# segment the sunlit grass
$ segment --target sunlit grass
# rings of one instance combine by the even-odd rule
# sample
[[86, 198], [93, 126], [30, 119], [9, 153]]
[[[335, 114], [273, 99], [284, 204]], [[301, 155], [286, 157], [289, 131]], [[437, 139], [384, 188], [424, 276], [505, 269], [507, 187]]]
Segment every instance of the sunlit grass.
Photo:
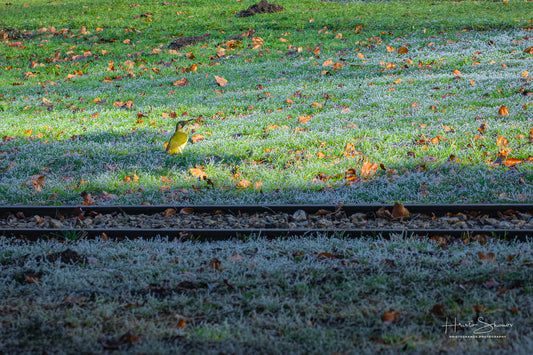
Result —
[[[200, 1], [175, 5], [116, 3], [96, 1], [84, 6], [76, 2], [49, 3], [27, 0], [28, 8], [21, 4], [3, 5], [6, 15], [0, 25], [30, 31], [34, 37], [3, 41], [0, 74], [0, 149], [0, 202], [7, 204], [80, 204], [85, 191], [96, 198], [96, 203], [133, 204], [189, 203], [330, 202], [360, 203], [415, 202], [532, 202], [532, 146], [531, 137], [533, 101], [519, 90], [531, 90], [531, 54], [524, 53], [531, 24], [524, 14], [531, 13], [532, 5], [526, 2], [438, 2], [429, 6], [423, 2], [284, 2], [285, 13], [236, 18], [232, 13], [250, 5], [251, 1], [219, 3]], [[203, 136], [187, 146], [182, 156], [165, 156], [164, 143], [169, 139], [176, 121], [181, 117], [196, 118], [188, 134]], [[170, 53], [166, 47], [177, 35], [201, 35], [209, 32], [208, 42]], [[251, 29], [264, 40], [261, 48], [253, 49], [252, 38], [238, 36], [235, 50], [225, 42]], [[369, 177], [362, 174], [361, 168], [366, 161], [379, 166]], [[41, 27], [69, 28], [63, 35], [37, 31]], [[189, 172], [191, 168], [202, 168], [210, 181], [198, 179]], [[353, 168], [360, 180], [348, 182], [345, 173]], [[524, 160], [513, 167], [505, 164], [505, 156]], [[236, 188], [243, 178], [253, 183], [248, 189]], [[226, 77], [228, 85], [219, 87], [214, 76]], [[190, 84], [176, 87], [172, 83], [185, 77]], [[508, 107], [509, 117], [497, 114], [501, 105]], [[404, 45], [409, 53], [399, 54], [397, 50]], [[134, 107], [119, 107], [130, 99]], [[20, 16], [31, 9], [33, 17]], [[196, 71], [184, 71], [196, 63]], [[344, 66], [333, 70], [334, 62]]]

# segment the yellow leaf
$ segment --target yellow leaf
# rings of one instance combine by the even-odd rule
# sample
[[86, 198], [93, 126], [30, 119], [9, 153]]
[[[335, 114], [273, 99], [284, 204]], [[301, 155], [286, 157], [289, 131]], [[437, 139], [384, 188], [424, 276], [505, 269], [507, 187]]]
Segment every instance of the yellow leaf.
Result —
[[386, 48], [387, 52], [388, 52], [390, 53], [395, 51], [395, 48], [390, 46], [386, 46]]
[[526, 78], [528, 77], [528, 71], [527, 70], [521, 73], [521, 77]]
[[357, 55], [360, 59], [365, 59], [364, 53], [363, 55], [361, 52], [358, 52]]

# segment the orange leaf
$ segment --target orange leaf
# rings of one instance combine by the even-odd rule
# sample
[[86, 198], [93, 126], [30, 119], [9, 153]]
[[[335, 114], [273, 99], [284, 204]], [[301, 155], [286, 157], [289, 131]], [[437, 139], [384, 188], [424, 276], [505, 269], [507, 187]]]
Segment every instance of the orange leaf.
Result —
[[254, 189], [257, 190], [261, 188], [263, 184], [263, 182], [261, 181], [257, 181], [259, 182], [255, 182], [254, 185]]
[[512, 158], [507, 158], [504, 163], [505, 166], [509, 166], [511, 167], [524, 161], [522, 159]]
[[83, 205], [92, 205], [96, 202], [92, 195], [88, 193], [85, 193], [83, 196], [82, 206]]
[[529, 73], [528, 72], [527, 70], [521, 73], [521, 77], [526, 78], [527, 78]]
[[498, 114], [502, 116], [509, 116], [509, 112], [506, 106], [502, 105], [499, 109]]
[[202, 170], [204, 168], [201, 166], [197, 166], [194, 168], [190, 168], [189, 170], [192, 176], [199, 178], [207, 178], [207, 174]]
[[204, 140], [204, 136], [200, 134], [196, 134], [192, 136], [191, 139], [193, 143], [197, 143], [202, 141]]
[[308, 122], [309, 120], [310, 122], [311, 116], [309, 115], [305, 116], [301, 116], [298, 118], [298, 122], [302, 124], [304, 124]]
[[227, 84], [227, 80], [225, 78], [214, 75], [215, 79], [219, 86], [225, 86]]
[[322, 66], [324, 66], [324, 67], [333, 65], [335, 63], [331, 60], [325, 60], [327, 61], [323, 62]]
[[386, 46], [386, 51], [390, 53], [395, 51], [396, 50], [395, 48], [390, 46]]
[[399, 48], [398, 48], [397, 52], [399, 53], [397, 54], [401, 54], [400, 55], [408, 53], [409, 50], [405, 47], [403, 46]]
[[533, 54], [533, 46], [529, 47], [524, 50], [524, 53], [531, 54]]
[[361, 169], [361, 176], [365, 178], [368, 178], [372, 176], [376, 173], [376, 171], [378, 168], [378, 164], [376, 163], [370, 163], [367, 158], [365, 161], [362, 166]]
[[185, 328], [187, 324], [186, 325], [186, 321], [182, 318], [180, 318], [177, 325], [179, 329], [180, 328]]
[[507, 139], [504, 137], [497, 137], [497, 146], [501, 147], [505, 146], [509, 143]]
[[183, 87], [189, 85], [190, 83], [187, 78], [183, 78], [179, 80], [173, 82], [173, 86], [178, 86]]
[[238, 188], [245, 188], [249, 187], [252, 183], [249, 180], [243, 179], [239, 181], [236, 186]]
[[463, 74], [457, 69], [454, 69], [453, 73], [455, 74], [453, 75], [460, 76]]

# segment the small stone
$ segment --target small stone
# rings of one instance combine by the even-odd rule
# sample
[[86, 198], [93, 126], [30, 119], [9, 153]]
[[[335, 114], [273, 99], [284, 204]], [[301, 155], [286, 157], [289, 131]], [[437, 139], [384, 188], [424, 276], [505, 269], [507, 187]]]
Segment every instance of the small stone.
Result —
[[367, 217], [365, 213], [355, 213], [350, 216], [350, 218], [352, 223], [354, 223], [365, 220]]
[[296, 210], [292, 216], [292, 219], [296, 222], [301, 222], [307, 220], [307, 216], [304, 210]]
[[63, 228], [63, 226], [62, 222], [56, 219], [52, 219], [49, 221], [50, 227], [58, 229]]
[[325, 219], [322, 219], [317, 222], [317, 226], [320, 228], [326, 228], [331, 227], [333, 223], [329, 220]]
[[496, 219], [492, 218], [486, 218], [483, 222], [483, 223], [491, 225], [495, 225], [499, 223], [500, 222]]
[[511, 229], [513, 228], [512, 224], [506, 221], [503, 221], [498, 224], [498, 228], [506, 230], [507, 229]]
[[460, 221], [454, 224], [455, 229], [456, 228], [461, 229], [466, 229], [467, 227], [467, 223], [463, 221]]

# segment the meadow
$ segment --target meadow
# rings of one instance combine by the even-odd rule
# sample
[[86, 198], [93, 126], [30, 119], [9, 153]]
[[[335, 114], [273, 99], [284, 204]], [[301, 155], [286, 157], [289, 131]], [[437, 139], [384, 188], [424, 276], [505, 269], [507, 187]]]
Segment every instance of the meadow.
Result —
[[[507, 2], [355, 2], [283, 1], [284, 12], [246, 17], [235, 16], [253, 2], [130, 2], [91, 1], [84, 5], [75, 1], [32, 1], [1, 4], [3, 36], [2, 48], [0, 74], [0, 204], [98, 204], [301, 203], [419, 203], [532, 202], [532, 105], [531, 2]], [[168, 156], [163, 152], [178, 119], [196, 119], [189, 127], [190, 142], [181, 156]], [[205, 41], [173, 51], [167, 47], [178, 36], [204, 36]]]

